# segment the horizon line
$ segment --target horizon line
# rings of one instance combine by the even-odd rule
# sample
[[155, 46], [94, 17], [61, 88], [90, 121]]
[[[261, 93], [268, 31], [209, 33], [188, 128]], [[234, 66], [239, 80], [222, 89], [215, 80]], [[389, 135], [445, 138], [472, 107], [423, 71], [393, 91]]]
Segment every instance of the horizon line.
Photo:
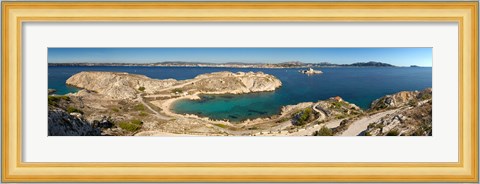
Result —
[[380, 63], [387, 64], [398, 67], [409, 67], [413, 66], [424, 67], [433, 67], [430, 65], [431, 66], [421, 65], [394, 65], [389, 63], [378, 61], [371, 60], [367, 61], [360, 61], [348, 63], [334, 63], [326, 61], [314, 62], [291, 61], [280, 61], [275, 63], [261, 62], [244, 62], [240, 61], [236, 62], [218, 62], [198, 61], [194, 61], [170, 60], [166, 60], [168, 61], [146, 62], [139, 63], [137, 62], [94, 62], [90, 61], [82, 62], [46, 62], [49, 64], [100, 64], [98, 65], [105, 64], [131, 64], [135, 65], [150, 64], [159, 64], [172, 62], [173, 63], [177, 62], [180, 63], [210, 64], [214, 65], [225, 64], [263, 64], [267, 65], [284, 64], [291, 63], [312, 64], [317, 64], [326, 63], [336, 65], [349, 65], [359, 63], [364, 63], [375, 62]]

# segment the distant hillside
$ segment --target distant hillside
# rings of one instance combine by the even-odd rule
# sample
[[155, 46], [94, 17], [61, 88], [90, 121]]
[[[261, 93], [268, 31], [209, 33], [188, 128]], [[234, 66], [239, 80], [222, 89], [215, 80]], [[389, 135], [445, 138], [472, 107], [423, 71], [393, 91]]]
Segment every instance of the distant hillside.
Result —
[[390, 64], [379, 62], [371, 61], [369, 62], [359, 62], [351, 64], [349, 66], [366, 67], [395, 67], [395, 66]]
[[49, 66], [152, 66], [175, 67], [221, 67], [244, 68], [296, 68], [319, 67], [396, 67], [396, 66], [386, 63], [372, 61], [368, 62], [358, 62], [350, 64], [336, 64], [327, 62], [313, 63], [305, 63], [298, 61], [294, 61], [278, 63], [245, 63], [239, 62], [217, 63], [196, 62], [176, 61], [164, 61], [166, 62], [144, 63], [49, 63]]

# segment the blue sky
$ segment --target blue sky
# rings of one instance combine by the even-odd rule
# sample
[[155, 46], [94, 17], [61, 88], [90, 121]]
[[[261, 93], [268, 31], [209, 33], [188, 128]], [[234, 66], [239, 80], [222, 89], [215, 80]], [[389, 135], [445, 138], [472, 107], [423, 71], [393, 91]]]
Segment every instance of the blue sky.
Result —
[[372, 61], [383, 62], [399, 66], [408, 66], [412, 65], [427, 66], [432, 66], [432, 48], [48, 48], [48, 63], [74, 63], [78, 62], [101, 63], [147, 63], [169, 61], [203, 62], [218, 63], [235, 62], [258, 63], [276, 63], [292, 61], [298, 61], [308, 63], [328, 62], [339, 64], [348, 64], [356, 62], [365, 62]]

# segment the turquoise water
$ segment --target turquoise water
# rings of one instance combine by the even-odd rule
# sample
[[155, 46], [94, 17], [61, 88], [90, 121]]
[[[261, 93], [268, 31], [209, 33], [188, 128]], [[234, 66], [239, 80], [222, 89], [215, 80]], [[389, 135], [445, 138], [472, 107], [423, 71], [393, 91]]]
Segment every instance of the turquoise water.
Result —
[[238, 95], [203, 95], [201, 100], [181, 100], [173, 105], [172, 110], [178, 113], [186, 113], [209, 117], [215, 119], [227, 119], [231, 121], [238, 121], [274, 115], [279, 113], [282, 106], [286, 105], [323, 100], [333, 96], [340, 96], [345, 100], [367, 109], [372, 101], [385, 95], [407, 90], [420, 90], [432, 86], [432, 67], [425, 67], [371, 68], [319, 68], [325, 73], [318, 75], [308, 76], [297, 71], [300, 69], [253, 69], [231, 68], [207, 68], [185, 67], [128, 67], [124, 66], [112, 67], [108, 66], [100, 67], [51, 67], [49, 69], [49, 88], [57, 89], [57, 94], [63, 94], [76, 91], [78, 89], [64, 85], [65, 81], [72, 75], [81, 71], [114, 71], [141, 74], [158, 79], [174, 78], [179, 80], [192, 78], [200, 74], [221, 71], [239, 72], [260, 71], [274, 75], [282, 81], [283, 86], [275, 91]]

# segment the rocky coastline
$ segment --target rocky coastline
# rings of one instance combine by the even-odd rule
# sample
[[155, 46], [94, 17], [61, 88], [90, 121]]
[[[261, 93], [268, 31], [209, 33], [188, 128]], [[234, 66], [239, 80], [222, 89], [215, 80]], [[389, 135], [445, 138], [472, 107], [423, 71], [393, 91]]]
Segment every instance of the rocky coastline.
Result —
[[[306, 102], [283, 107], [281, 113], [267, 118], [259, 118], [238, 123], [233, 123], [222, 120], [215, 120], [195, 115], [176, 114], [170, 110], [171, 104], [180, 99], [198, 99], [200, 94], [240, 94], [273, 91], [281, 87], [283, 83], [274, 76], [260, 72], [240, 72], [236, 73], [228, 72], [218, 72], [199, 75], [192, 79], [183, 80], [167, 79], [159, 80], [140, 75], [115, 72], [80, 72], [69, 78], [66, 83], [83, 89], [80, 91], [62, 96], [49, 95], [49, 135], [114, 135], [159, 136], [183, 136], [187, 135], [198, 136], [279, 136], [331, 135], [346, 136], [364, 135], [368, 136], [401, 135], [432, 135], [431, 122], [431, 108], [432, 92], [431, 88], [420, 91], [405, 91], [383, 97], [373, 101], [370, 109], [364, 110], [351, 103], [345, 101], [340, 97], [335, 97], [315, 102]], [[71, 127], [78, 130], [72, 132]]]

